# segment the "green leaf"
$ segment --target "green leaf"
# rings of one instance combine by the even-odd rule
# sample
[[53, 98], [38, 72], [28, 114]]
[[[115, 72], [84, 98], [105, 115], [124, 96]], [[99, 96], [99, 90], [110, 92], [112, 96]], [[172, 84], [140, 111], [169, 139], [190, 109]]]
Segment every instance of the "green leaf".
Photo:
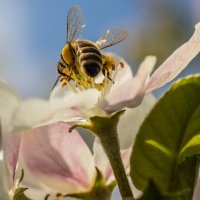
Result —
[[165, 200], [165, 199], [161, 194], [159, 190], [157, 188], [153, 182], [150, 182], [150, 183], [147, 189], [143, 195], [137, 200]]
[[136, 187], [144, 192], [147, 187], [149, 181], [152, 180], [161, 191], [171, 195], [168, 199], [185, 200], [191, 200], [198, 171], [199, 163], [198, 155], [200, 155], [200, 75], [192, 76], [183, 79], [174, 84], [168, 92], [160, 99], [142, 125], [136, 138], [131, 157], [131, 177]]
[[23, 193], [29, 188], [18, 187], [20, 188], [17, 188], [14, 194], [14, 196], [13, 200], [33, 200], [29, 198]]

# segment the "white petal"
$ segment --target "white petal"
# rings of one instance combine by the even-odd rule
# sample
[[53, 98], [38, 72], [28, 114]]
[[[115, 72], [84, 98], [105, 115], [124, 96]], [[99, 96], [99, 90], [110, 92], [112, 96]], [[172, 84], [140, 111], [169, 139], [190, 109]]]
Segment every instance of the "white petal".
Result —
[[154, 56], [147, 56], [141, 64], [137, 73], [135, 77], [131, 79], [127, 80], [121, 85], [110, 93], [105, 99], [103, 103], [99, 106], [109, 113], [120, 109], [124, 107], [134, 107], [138, 106], [141, 102], [144, 96], [145, 88], [147, 83], [149, 79], [150, 74], [152, 71], [155, 65], [156, 61], [156, 57]]
[[62, 97], [67, 96], [69, 95], [70, 97], [71, 93], [73, 93], [72, 90], [68, 89], [70, 88], [66, 86], [67, 87], [63, 87], [59, 84], [55, 86], [50, 95], [49, 99], [60, 98], [64, 98]]
[[86, 111], [92, 109], [97, 101], [98, 97], [98, 91], [94, 89], [90, 89], [92, 90], [88, 90], [78, 93], [79, 94], [70, 93], [62, 98], [55, 97], [49, 101], [40, 99], [32, 99], [22, 102], [17, 108], [13, 116], [12, 123], [12, 131], [17, 131], [34, 127], [41, 126], [41, 125], [54, 123], [60, 121], [77, 121], [76, 117], [85, 117]]
[[17, 134], [15, 135], [11, 135], [9, 131], [10, 126], [10, 122], [14, 111], [20, 102], [20, 98], [16, 92], [9, 86], [4, 82], [0, 79], [0, 110], [1, 126], [2, 130], [1, 134], [3, 144], [4, 154], [4, 159], [6, 163], [8, 169], [9, 175], [7, 175], [8, 182], [7, 185], [10, 185], [12, 181], [10, 180], [14, 179], [15, 170], [16, 168], [20, 143], [20, 138]]
[[136, 135], [137, 134], [140, 127], [145, 118], [152, 108], [156, 101], [156, 100], [153, 95], [149, 94], [150, 95], [147, 95], [139, 106], [135, 108], [127, 109], [126, 108], [126, 112], [121, 117], [118, 125], [118, 129], [120, 144], [122, 149], [125, 149], [129, 147], [134, 144], [133, 143]]
[[10, 87], [4, 82], [1, 79], [0, 82], [0, 112], [1, 122], [3, 127], [8, 126], [11, 116], [13, 111], [20, 101], [20, 99], [17, 93]]
[[[25, 195], [31, 199], [36, 200], [44, 200], [46, 196], [48, 193], [47, 191], [40, 189], [36, 189], [28, 188], [30, 189], [26, 190], [25, 194], [27, 194]], [[50, 200], [50, 198], [47, 199]]]
[[184, 44], [177, 49], [153, 74], [148, 84], [146, 89], [146, 93], [148, 93], [162, 86], [176, 77], [191, 61], [200, 51], [200, 23], [198, 23], [195, 27], [195, 31], [191, 38]]
[[0, 151], [0, 161], [3, 161], [3, 151]]
[[48, 101], [47, 101], [40, 99], [31, 99], [23, 102], [19, 105], [15, 111], [15, 112], [12, 119], [12, 131], [17, 131], [34, 127], [35, 126], [46, 121], [52, 117], [59, 107], [59, 102], [58, 102], [54, 104], [54, 101], [52, 104]]

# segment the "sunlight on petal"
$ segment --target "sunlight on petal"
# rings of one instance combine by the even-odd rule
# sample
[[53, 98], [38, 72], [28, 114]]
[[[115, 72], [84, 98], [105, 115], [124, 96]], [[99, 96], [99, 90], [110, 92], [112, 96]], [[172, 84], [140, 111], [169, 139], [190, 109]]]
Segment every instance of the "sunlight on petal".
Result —
[[146, 93], [148, 93], [158, 88], [159, 88], [177, 76], [191, 61], [200, 51], [200, 23], [198, 23], [195, 27], [195, 31], [191, 38], [190, 38], [188, 42], [187, 42], [181, 46], [162, 64], [161, 65], [153, 74], [148, 84], [146, 89]]
[[12, 120], [12, 127], [11, 131], [17, 131], [30, 128], [53, 123], [60, 121], [77, 121], [76, 118], [79, 117], [85, 117], [86, 111], [92, 109], [97, 101], [99, 93], [96, 89], [92, 89], [88, 90], [78, 93], [80, 94], [68, 93], [65, 97], [61, 98], [54, 97], [49, 101], [41, 99], [32, 99], [24, 101], [18, 106], [14, 113]]
[[127, 80], [114, 91], [111, 91], [111, 92], [105, 99], [100, 106], [102, 108], [108, 113], [113, 112], [120, 109], [124, 107], [134, 107], [138, 106], [141, 102], [144, 96], [145, 87], [151, 73], [155, 65], [156, 61], [156, 57], [154, 56], [147, 56], [141, 64], [137, 73], [136, 76], [131, 79]]

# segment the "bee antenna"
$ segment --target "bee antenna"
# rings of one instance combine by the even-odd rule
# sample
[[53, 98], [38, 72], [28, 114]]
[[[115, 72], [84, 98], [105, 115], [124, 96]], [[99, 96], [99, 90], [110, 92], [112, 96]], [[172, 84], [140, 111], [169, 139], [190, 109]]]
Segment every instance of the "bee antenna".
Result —
[[58, 76], [58, 77], [51, 90], [52, 91], [55, 87], [59, 80], [61, 76]]

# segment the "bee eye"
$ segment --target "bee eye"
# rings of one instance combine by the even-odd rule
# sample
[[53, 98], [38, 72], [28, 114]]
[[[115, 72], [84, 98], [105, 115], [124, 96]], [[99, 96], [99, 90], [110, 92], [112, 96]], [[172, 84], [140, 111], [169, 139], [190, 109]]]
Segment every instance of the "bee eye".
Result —
[[91, 64], [85, 64], [84, 66], [84, 70], [86, 74], [90, 77], [96, 77], [99, 73], [101, 69], [101, 68], [97, 63], [93, 63]]

